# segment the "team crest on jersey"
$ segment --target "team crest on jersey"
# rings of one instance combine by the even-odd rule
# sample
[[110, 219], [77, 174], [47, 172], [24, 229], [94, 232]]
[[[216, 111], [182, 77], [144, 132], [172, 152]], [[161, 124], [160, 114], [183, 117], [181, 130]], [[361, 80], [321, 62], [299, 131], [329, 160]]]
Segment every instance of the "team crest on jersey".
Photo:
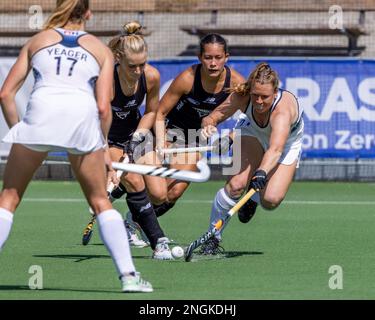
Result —
[[128, 108], [130, 108], [138, 105], [137, 104], [137, 103], [135, 99], [134, 99], [130, 101], [123, 107]]
[[121, 112], [116, 112], [116, 116], [121, 119], [123, 119], [121, 120], [125, 119], [130, 112], [131, 111], [124, 112], [126, 111], [119, 111]]
[[200, 102], [189, 97], [189, 98], [186, 99], [192, 104], [195, 105], [200, 105]]
[[182, 101], [181, 101], [177, 104], [176, 108], [178, 111], [184, 106], [184, 102]]
[[122, 108], [116, 106], [112, 106], [112, 110], [115, 112], [119, 112], [122, 111]]
[[195, 109], [201, 118], [206, 116], [210, 114], [208, 113], [212, 112], [209, 110], [197, 108], [193, 107], [193, 109]]
[[216, 98], [212, 97], [207, 98], [204, 102], [204, 103], [211, 104], [215, 104], [216, 102]]

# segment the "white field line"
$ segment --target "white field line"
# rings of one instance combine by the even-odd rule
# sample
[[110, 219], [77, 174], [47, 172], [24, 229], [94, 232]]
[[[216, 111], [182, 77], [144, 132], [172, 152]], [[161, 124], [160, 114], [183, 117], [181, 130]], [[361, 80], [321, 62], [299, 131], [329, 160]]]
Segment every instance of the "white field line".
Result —
[[[375, 201], [337, 201], [339, 200], [332, 201], [318, 200], [314, 201], [306, 200], [286, 200], [282, 202], [282, 204], [293, 205], [352, 205], [356, 206], [361, 205], [375, 205]], [[73, 202], [71, 203], [82, 202], [87, 201], [83, 198], [25, 198], [21, 201], [32, 202], [57, 202], [66, 203]], [[178, 201], [178, 203], [202, 203], [211, 204], [213, 200], [193, 200], [183, 199]]]

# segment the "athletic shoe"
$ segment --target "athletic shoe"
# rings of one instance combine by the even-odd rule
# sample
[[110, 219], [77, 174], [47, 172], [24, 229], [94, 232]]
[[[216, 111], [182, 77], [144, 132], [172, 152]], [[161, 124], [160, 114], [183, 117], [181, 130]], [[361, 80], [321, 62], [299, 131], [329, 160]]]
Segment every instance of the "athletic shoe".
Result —
[[212, 238], [207, 241], [207, 242], [202, 245], [200, 249], [199, 254], [204, 255], [215, 255], [224, 254], [224, 249], [221, 245], [220, 247], [220, 240], [219, 240], [215, 237]]
[[258, 204], [254, 201], [250, 199], [239, 209], [238, 213], [238, 217], [241, 223], [248, 223], [252, 218], [254, 215]]
[[144, 239], [139, 239], [137, 232], [138, 228], [133, 224], [130, 223], [126, 220], [124, 220], [124, 222], [128, 237], [129, 245], [133, 247], [140, 248], [141, 248], [149, 246], [149, 243], [143, 240]]
[[168, 238], [167, 237], [163, 237], [158, 239], [157, 244], [153, 253], [152, 257], [153, 259], [162, 260], [173, 260], [173, 257], [170, 249], [169, 248], [168, 243], [170, 242]]
[[144, 293], [148, 293], [153, 292], [153, 288], [150, 282], [146, 281], [142, 279], [139, 272], [137, 272], [133, 274], [135, 275], [122, 276], [121, 278], [122, 286], [122, 291], [126, 293], [135, 293], [139, 292]]

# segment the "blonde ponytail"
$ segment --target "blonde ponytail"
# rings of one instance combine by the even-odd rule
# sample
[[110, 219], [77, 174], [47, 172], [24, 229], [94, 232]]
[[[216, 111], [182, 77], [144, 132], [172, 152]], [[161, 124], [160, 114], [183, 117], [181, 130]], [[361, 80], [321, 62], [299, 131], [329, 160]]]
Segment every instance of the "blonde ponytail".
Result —
[[234, 87], [235, 88], [230, 88], [229, 91], [230, 93], [235, 92], [239, 94], [244, 96], [250, 92], [250, 85], [247, 81], [246, 83], [239, 84]]
[[48, 19], [43, 28], [45, 30], [55, 28], [63, 27], [70, 21], [76, 21], [80, 22], [83, 20], [83, 16], [89, 8], [89, 0], [56, 0], [56, 8]]

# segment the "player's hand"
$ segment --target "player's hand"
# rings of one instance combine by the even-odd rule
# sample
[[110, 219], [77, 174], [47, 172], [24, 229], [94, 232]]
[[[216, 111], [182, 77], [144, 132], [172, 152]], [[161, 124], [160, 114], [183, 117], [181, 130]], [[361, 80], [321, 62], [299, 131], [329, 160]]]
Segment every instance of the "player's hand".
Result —
[[112, 160], [110, 156], [109, 150], [110, 149], [106, 148], [104, 150], [104, 159], [107, 171], [107, 186], [111, 183], [113, 183], [116, 187], [120, 182], [119, 178], [118, 178], [115, 170], [113, 169], [112, 164]]
[[120, 179], [117, 175], [116, 171], [114, 170], [109, 170], [107, 176], [107, 186], [111, 186], [113, 183], [113, 187], [111, 189], [115, 188], [119, 185], [120, 181]]
[[113, 171], [114, 170], [112, 166], [112, 161], [109, 151], [108, 147], [107, 145], [104, 149], [104, 161], [107, 172]]
[[165, 157], [164, 149], [166, 148], [162, 145], [156, 145], [155, 150], [156, 154], [159, 159], [159, 160], [163, 162], [163, 161]]
[[204, 127], [201, 130], [200, 135], [202, 138], [207, 140], [209, 138], [218, 131], [216, 127], [212, 125], [209, 125]]
[[205, 117], [204, 117], [201, 122], [201, 127], [203, 128], [209, 126], [216, 126], [216, 123], [210, 115], [209, 115]]
[[267, 175], [265, 171], [263, 170], [256, 170], [251, 179], [250, 184], [251, 188], [256, 189], [254, 190], [259, 191], [265, 188], [267, 181]]

